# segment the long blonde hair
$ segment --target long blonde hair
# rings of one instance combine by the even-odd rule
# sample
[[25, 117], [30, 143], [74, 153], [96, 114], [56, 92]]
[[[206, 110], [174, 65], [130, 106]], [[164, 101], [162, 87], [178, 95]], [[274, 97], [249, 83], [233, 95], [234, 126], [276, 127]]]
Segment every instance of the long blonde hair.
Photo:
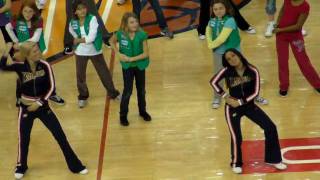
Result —
[[25, 59], [29, 56], [30, 53], [32, 48], [36, 45], [36, 43], [29, 41], [25, 41], [27, 42], [24, 42], [20, 45], [19, 52], [22, 58]]
[[[139, 23], [139, 20], [136, 14], [135, 14], [131, 12], [126, 12], [123, 16], [121, 21], [120, 30], [126, 33], [129, 33], [128, 25], [128, 21], [130, 17], [135, 18]], [[139, 28], [140, 30], [140, 25]]]

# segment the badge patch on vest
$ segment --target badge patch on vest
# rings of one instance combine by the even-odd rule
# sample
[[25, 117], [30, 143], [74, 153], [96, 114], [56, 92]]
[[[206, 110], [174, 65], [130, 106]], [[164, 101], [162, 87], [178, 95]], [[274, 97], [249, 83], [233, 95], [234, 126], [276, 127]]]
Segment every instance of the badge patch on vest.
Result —
[[121, 40], [121, 45], [126, 46], [128, 46], [129, 42], [126, 40]]

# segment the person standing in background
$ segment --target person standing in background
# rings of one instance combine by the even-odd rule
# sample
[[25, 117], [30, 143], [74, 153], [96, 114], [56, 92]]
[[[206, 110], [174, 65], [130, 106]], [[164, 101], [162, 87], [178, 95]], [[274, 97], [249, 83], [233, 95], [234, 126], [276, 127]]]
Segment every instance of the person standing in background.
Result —
[[[120, 124], [124, 126], [128, 126], [129, 124], [127, 117], [129, 110], [129, 104], [130, 98], [132, 93], [134, 80], [136, 81], [136, 85], [138, 100], [139, 115], [146, 121], [151, 121], [152, 119], [146, 109], [146, 98], [145, 96], [146, 92], [145, 88], [146, 70], [149, 64], [149, 53], [147, 41], [148, 37], [147, 33], [143, 31], [140, 27], [138, 18], [134, 13], [128, 12], [123, 15], [121, 22], [120, 28], [110, 40], [110, 44], [115, 51], [119, 58], [122, 67], [124, 86], [123, 93], [120, 106]], [[119, 43], [119, 49], [117, 44]]]
[[[169, 29], [166, 20], [159, 2], [159, 0], [147, 0], [150, 4], [155, 13], [160, 29], [161, 29], [160, 34], [161, 35], [170, 39], [172, 39], [174, 38], [174, 34]], [[141, 5], [141, 0], [132, 0], [133, 10], [133, 11], [137, 16], [140, 23]], [[119, 5], [123, 5], [126, 1], [127, 0], [117, 0], [117, 1]]]
[[[73, 38], [71, 34], [69, 32], [69, 24], [71, 19], [74, 18], [75, 14], [73, 14], [73, 10], [72, 9], [75, 2], [75, 0], [65, 0], [66, 2], [66, 13], [67, 17], [64, 34], [64, 53], [67, 54], [73, 54]], [[88, 9], [88, 12], [96, 17], [99, 25], [99, 29], [101, 29], [102, 33], [103, 42], [108, 46], [109, 46], [109, 39], [112, 35], [112, 33], [109, 33], [105, 26], [105, 25], [99, 13], [95, 3], [95, 0], [86, 0], [86, 5]]]
[[[210, 19], [210, 0], [200, 0], [200, 9], [199, 24], [197, 28], [198, 34], [200, 40], [205, 40], [205, 34], [206, 28]], [[233, 16], [240, 30], [247, 32], [249, 34], [254, 34], [257, 32], [256, 31], [244, 18], [240, 13], [239, 10], [232, 0], [228, 0], [228, 2], [231, 6], [233, 9], [234, 16], [233, 14]]]
[[308, 17], [310, 11], [310, 7], [309, 3], [305, 0], [284, 0], [284, 3], [280, 11], [274, 31], [276, 35], [276, 46], [278, 58], [278, 63], [279, 83], [280, 81], [279, 90], [279, 95], [283, 97], [287, 96], [289, 88], [289, 48], [289, 44], [291, 48], [297, 62], [301, 71], [305, 77], [315, 90], [320, 93], [320, 77], [311, 63], [306, 51], [304, 39], [301, 31], [304, 24]]
[[88, 62], [90, 59], [94, 66], [96, 71], [108, 94], [111, 99], [120, 99], [121, 96], [118, 90], [115, 89], [114, 84], [112, 80], [111, 74], [106, 64], [102, 51], [102, 45], [103, 41], [101, 31], [98, 24], [97, 17], [89, 13], [85, 0], [75, 0], [73, 7], [73, 12], [76, 16], [69, 22], [69, 33], [73, 36], [75, 48], [76, 66], [76, 72], [78, 92], [79, 92], [78, 99], [78, 104], [79, 108], [84, 108], [87, 104], [87, 100], [89, 97], [89, 92], [86, 81], [86, 71]]

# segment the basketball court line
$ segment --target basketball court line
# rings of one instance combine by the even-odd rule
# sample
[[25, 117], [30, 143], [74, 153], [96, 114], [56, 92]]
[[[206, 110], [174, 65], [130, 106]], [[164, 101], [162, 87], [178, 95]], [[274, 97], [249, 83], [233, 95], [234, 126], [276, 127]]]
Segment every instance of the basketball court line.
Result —
[[[109, 119], [110, 101], [110, 97], [108, 95], [106, 98], [105, 104], [105, 108], [103, 124], [101, 133], [100, 146], [98, 165], [97, 172], [97, 180], [101, 180], [102, 172], [104, 157], [105, 148], [106, 144], [107, 136], [108, 123]], [[110, 72], [112, 78], [114, 68], [115, 54], [115, 53], [112, 49], [111, 55], [109, 67]]]
[[54, 15], [55, 14], [56, 6], [56, 0], [50, 0], [50, 1], [47, 20], [46, 23], [45, 30], [44, 34], [45, 44], [47, 48], [46, 49], [43, 53], [45, 54], [48, 50], [49, 46], [49, 42], [51, 35], [52, 28]]
[[102, 15], [102, 19], [105, 24], [108, 18], [112, 7], [113, 1], [114, 0], [108, 0], [106, 6]]

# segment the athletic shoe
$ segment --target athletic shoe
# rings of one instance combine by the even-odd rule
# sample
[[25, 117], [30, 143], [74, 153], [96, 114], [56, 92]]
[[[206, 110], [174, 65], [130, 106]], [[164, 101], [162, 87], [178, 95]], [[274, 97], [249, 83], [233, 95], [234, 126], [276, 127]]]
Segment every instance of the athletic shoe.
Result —
[[283, 90], [279, 90], [279, 95], [282, 97], [286, 97], [288, 92], [289, 91]]
[[146, 112], [140, 112], [139, 115], [146, 121], [151, 121], [152, 119], [150, 115], [145, 111]]
[[20, 166], [16, 166], [15, 172], [14, 175], [15, 179], [22, 179], [28, 168], [23, 168]]
[[256, 102], [262, 105], [267, 105], [269, 103], [268, 100], [267, 100], [262, 97], [258, 96], [255, 98], [255, 102]]
[[55, 96], [50, 96], [49, 99], [59, 105], [64, 105], [65, 103], [64, 99], [57, 95], [53, 95]]
[[126, 116], [120, 116], [120, 124], [123, 126], [129, 126], [129, 124], [128, 120]]
[[87, 100], [79, 100], [78, 103], [79, 108], [84, 108], [87, 104]]
[[220, 106], [221, 102], [220, 98], [215, 98], [212, 103], [212, 108], [214, 109], [218, 109]]
[[67, 45], [64, 49], [64, 54], [69, 55], [73, 54], [73, 51], [72, 47], [68, 46]]
[[283, 170], [287, 169], [287, 165], [281, 162], [279, 163], [274, 164], [272, 163], [266, 163], [268, 164], [275, 167], [275, 168], [279, 170]]
[[173, 31], [172, 33], [168, 28], [167, 26], [166, 28], [162, 29], [160, 33], [162, 36], [167, 37], [170, 39], [173, 39], [174, 37]]
[[109, 97], [113, 100], [119, 100], [120, 101], [122, 97], [122, 94], [118, 91], [114, 94], [116, 95], [110, 96]]
[[117, 3], [118, 5], [122, 5], [126, 3], [126, 0], [117, 0]]
[[241, 174], [242, 172], [242, 167], [233, 167], [232, 170], [235, 174]]
[[256, 32], [255, 28], [251, 27], [250, 27], [246, 30], [244, 31], [247, 32], [249, 34], [256, 34]]
[[88, 172], [89, 172], [87, 168], [84, 169], [79, 172], [79, 174], [84, 175], [88, 174]]
[[202, 34], [198, 34], [199, 39], [201, 40], [205, 40], [206, 38], [206, 36]]
[[270, 21], [267, 25], [267, 27], [265, 33], [265, 37], [268, 37], [266, 38], [271, 37], [272, 37], [273, 32], [274, 28], [274, 23], [275, 25], [274, 21]]
[[316, 90], [319, 94], [320, 92], [320, 88], [316, 88]]
[[303, 30], [301, 31], [303, 36], [307, 36], [308, 34], [306, 30], [305, 29], [301, 29]]

